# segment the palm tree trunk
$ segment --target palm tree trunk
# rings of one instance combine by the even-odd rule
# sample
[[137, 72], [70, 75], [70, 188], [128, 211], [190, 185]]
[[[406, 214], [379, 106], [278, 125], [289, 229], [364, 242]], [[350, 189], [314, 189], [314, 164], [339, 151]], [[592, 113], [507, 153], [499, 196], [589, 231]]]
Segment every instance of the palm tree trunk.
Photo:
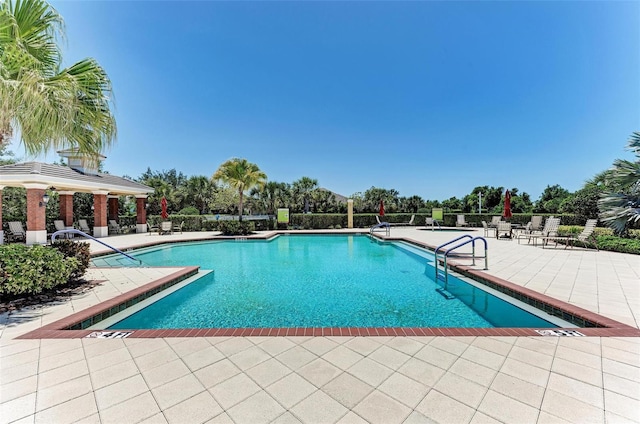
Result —
[[239, 192], [239, 199], [240, 197], [239, 204], [239, 221], [242, 222], [243, 208], [243, 192], [241, 189]]

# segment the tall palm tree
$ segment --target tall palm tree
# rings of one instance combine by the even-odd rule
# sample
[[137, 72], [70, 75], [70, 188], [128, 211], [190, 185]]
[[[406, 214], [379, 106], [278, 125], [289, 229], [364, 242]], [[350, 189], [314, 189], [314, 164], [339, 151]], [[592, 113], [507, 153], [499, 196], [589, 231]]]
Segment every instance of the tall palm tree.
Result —
[[244, 192], [256, 186], [260, 187], [264, 185], [267, 177], [265, 173], [261, 171], [257, 165], [249, 162], [245, 159], [236, 158], [232, 158], [223, 163], [214, 174], [212, 177], [213, 180], [220, 180], [228, 184], [239, 192], [239, 220], [242, 221], [243, 207], [243, 200]]
[[293, 182], [293, 190], [297, 195], [303, 199], [304, 203], [304, 212], [307, 213], [309, 212], [309, 202], [311, 195], [314, 190], [318, 188], [318, 180], [305, 176]]
[[112, 104], [110, 80], [103, 68], [92, 58], [85, 59], [67, 68], [61, 69], [62, 55], [56, 40], [64, 38], [64, 26], [62, 18], [45, 0], [0, 0], [0, 145], [7, 142], [16, 132], [20, 133], [22, 141], [28, 154], [43, 153], [51, 149], [74, 147], [84, 153], [96, 155], [114, 141], [116, 133], [116, 123], [110, 109]]
[[614, 162], [613, 167], [608, 175], [610, 182], [609, 186], [618, 187], [617, 191], [611, 191], [603, 193], [601, 198], [597, 201], [600, 212], [600, 217], [604, 223], [613, 229], [616, 234], [621, 235], [625, 235], [633, 224], [640, 222], [640, 132], [634, 132], [629, 139], [628, 149], [634, 152], [637, 158], [635, 162], [619, 159]]

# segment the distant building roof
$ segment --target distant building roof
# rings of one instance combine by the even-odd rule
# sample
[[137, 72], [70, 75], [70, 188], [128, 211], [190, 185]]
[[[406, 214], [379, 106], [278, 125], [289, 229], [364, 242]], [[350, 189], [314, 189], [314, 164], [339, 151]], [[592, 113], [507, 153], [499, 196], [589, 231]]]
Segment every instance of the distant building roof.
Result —
[[89, 175], [66, 166], [36, 162], [20, 163], [0, 166], [0, 186], [24, 186], [30, 184], [44, 184], [54, 187], [58, 191], [90, 192], [95, 191], [107, 191], [111, 194], [118, 195], [138, 195], [151, 193], [155, 190], [148, 186], [120, 177], [104, 173], [98, 173], [94, 175]]
[[325, 188], [320, 188], [320, 190], [326, 191], [334, 195], [335, 199], [337, 203], [347, 203], [348, 198], [344, 196], [334, 192]]

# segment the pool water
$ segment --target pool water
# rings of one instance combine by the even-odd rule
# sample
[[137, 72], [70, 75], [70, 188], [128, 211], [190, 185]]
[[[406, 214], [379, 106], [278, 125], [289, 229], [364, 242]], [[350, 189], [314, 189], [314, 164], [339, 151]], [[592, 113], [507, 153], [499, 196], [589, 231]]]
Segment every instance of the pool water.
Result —
[[[500, 327], [556, 327], [550, 323], [461, 280], [451, 276], [446, 289], [455, 296], [450, 301], [435, 290], [444, 284], [433, 280], [434, 271], [431, 254], [401, 243], [378, 242], [363, 235], [298, 235], [278, 237], [269, 241], [222, 241], [176, 244], [131, 253], [146, 264], [156, 266], [198, 265], [203, 269], [214, 271], [111, 326], [112, 329], [227, 328], [266, 327], [470, 327], [477, 328]], [[112, 262], [116, 257], [106, 257], [97, 261]]]

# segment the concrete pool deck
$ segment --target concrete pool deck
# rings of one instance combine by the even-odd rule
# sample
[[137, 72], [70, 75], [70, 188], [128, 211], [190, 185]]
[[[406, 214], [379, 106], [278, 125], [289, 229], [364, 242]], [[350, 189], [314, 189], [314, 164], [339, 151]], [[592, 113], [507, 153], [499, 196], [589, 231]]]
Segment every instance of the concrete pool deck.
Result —
[[[383, 423], [578, 422], [640, 422], [640, 337], [220, 337], [133, 339], [53, 339], [21, 340], [17, 337], [174, 272], [177, 268], [129, 268], [125, 269], [91, 269], [87, 277], [105, 282], [68, 300], [0, 316], [0, 422], [118, 422], [157, 422], [162, 423], [221, 422], [240, 423], [273, 422], [376, 422]], [[487, 273], [637, 328], [640, 316], [640, 256], [582, 249], [549, 249], [489, 237], [489, 269]], [[211, 233], [187, 233], [168, 236], [124, 235], [103, 239], [120, 249], [152, 242], [211, 237]], [[393, 228], [390, 234], [435, 246], [460, 234], [413, 228]], [[92, 253], [103, 249], [92, 241]]]

